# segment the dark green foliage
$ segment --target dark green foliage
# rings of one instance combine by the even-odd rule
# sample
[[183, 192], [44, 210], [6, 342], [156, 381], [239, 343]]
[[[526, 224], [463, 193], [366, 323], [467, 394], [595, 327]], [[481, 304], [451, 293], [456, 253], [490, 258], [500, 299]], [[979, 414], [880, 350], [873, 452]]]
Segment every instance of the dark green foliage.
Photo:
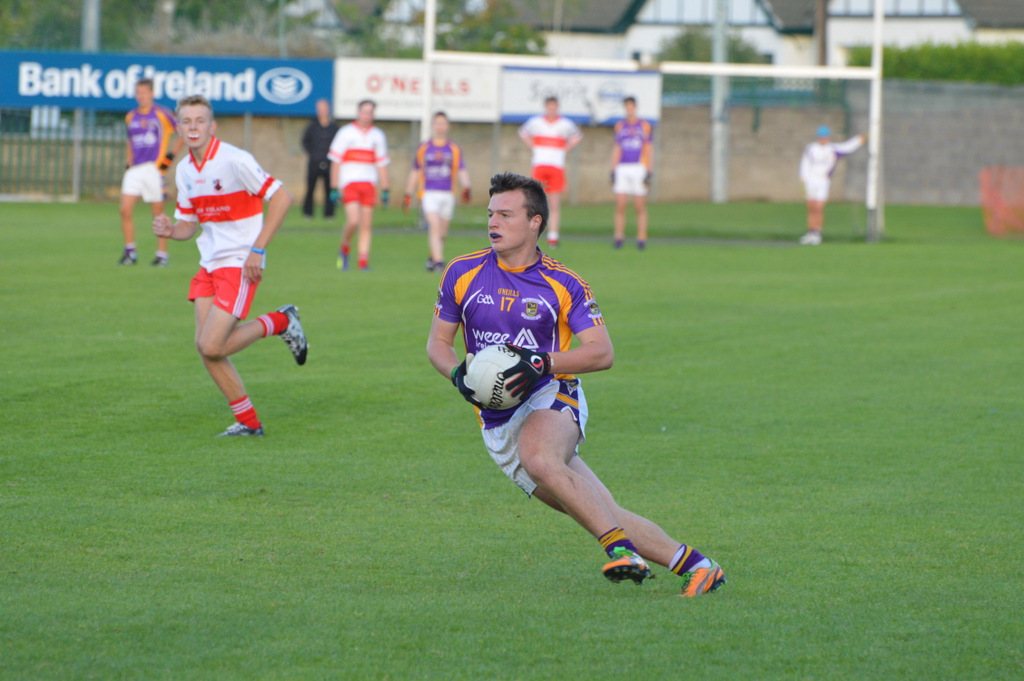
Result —
[[[883, 73], [885, 78], [913, 80], [946, 80], [966, 82], [984, 82], [1005, 85], [1024, 85], [1024, 43], [1012, 42], [991, 45], [974, 42], [966, 42], [954, 45], [930, 43], [906, 48], [885, 47], [883, 51]], [[850, 66], [869, 66], [871, 59], [871, 47], [856, 47], [850, 50]]]
[[[709, 28], [702, 26], [688, 28], [680, 33], [676, 38], [664, 40], [656, 57], [658, 61], [677, 61], [708, 62], [712, 61], [712, 35]], [[758, 51], [756, 47], [742, 39], [737, 33], [730, 33], [727, 37], [727, 60], [732, 63], [767, 63], [768, 59]]]

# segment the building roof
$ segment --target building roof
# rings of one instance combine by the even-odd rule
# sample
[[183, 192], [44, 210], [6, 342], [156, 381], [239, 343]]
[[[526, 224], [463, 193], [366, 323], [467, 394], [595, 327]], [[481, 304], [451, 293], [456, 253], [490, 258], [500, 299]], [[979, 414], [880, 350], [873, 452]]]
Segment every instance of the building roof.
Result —
[[768, 15], [773, 26], [781, 32], [795, 32], [800, 33], [813, 31], [815, 0], [757, 0]]
[[964, 14], [975, 27], [986, 28], [1024, 28], [1024, 11], [1020, 0], [957, 0]]
[[[646, 0], [512, 0], [512, 4], [518, 9], [518, 20], [540, 30], [551, 30], [573, 32], [606, 33], [624, 33], [636, 20], [636, 16], [646, 3]], [[556, 15], [559, 10], [562, 14], [560, 24]]]
[[[1021, 0], [956, 0], [966, 20], [975, 27], [986, 28], [1024, 28], [1024, 12]], [[815, 0], [756, 0], [769, 16], [773, 26], [782, 33], [809, 33], [813, 31]]]

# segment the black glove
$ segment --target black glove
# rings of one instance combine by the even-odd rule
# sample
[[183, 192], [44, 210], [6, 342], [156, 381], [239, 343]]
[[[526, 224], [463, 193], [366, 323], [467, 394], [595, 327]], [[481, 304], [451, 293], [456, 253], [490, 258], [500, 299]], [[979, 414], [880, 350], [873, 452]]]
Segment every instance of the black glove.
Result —
[[506, 386], [513, 397], [527, 396], [541, 378], [550, 372], [551, 360], [548, 353], [528, 350], [507, 342], [505, 346], [521, 357], [520, 362], [510, 369], [504, 372], [507, 377], [515, 377], [506, 382]]
[[175, 157], [173, 153], [168, 152], [165, 156], [158, 164], [158, 169], [162, 171], [168, 169], [173, 161]]
[[388, 189], [383, 189], [380, 194], [381, 198], [382, 207], [386, 210], [389, 204], [390, 193]]
[[467, 385], [465, 381], [468, 363], [472, 360], [473, 354], [468, 354], [463, 362], [452, 371], [451, 378], [453, 384], [467, 401], [476, 406], [482, 408], [483, 404], [474, 397], [474, 390]]
[[644, 181], [644, 185], [648, 186], [651, 184], [652, 174], [649, 170], [645, 176]]
[[613, 186], [615, 183], [615, 172], [613, 169], [610, 173], [610, 182]]

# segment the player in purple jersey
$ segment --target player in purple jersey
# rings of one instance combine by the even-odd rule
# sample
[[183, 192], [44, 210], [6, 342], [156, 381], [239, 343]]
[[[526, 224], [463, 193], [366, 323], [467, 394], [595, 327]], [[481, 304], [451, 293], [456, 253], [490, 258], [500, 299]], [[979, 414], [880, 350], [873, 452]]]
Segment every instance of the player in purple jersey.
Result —
[[626, 117], [615, 124], [614, 131], [614, 144], [611, 165], [611, 177], [616, 203], [614, 223], [614, 246], [620, 249], [624, 240], [627, 200], [632, 196], [637, 218], [637, 247], [642, 250], [646, 244], [648, 228], [646, 201], [652, 170], [652, 127], [650, 123], [637, 117], [637, 103], [635, 97], [629, 96], [623, 100]]
[[428, 240], [429, 254], [426, 265], [426, 270], [440, 272], [444, 267], [443, 248], [455, 203], [455, 177], [462, 186], [461, 197], [466, 204], [470, 201], [470, 181], [460, 146], [448, 139], [450, 124], [445, 112], [437, 112], [434, 116], [432, 126], [432, 138], [419, 146], [414, 157], [413, 167], [410, 171], [403, 201], [403, 211], [407, 213], [417, 189], [424, 215], [428, 225]]
[[[120, 215], [124, 244], [124, 250], [119, 265], [134, 265], [137, 261], [133, 212], [139, 198], [150, 204], [153, 218], [162, 214], [166, 197], [164, 174], [183, 145], [183, 140], [178, 138], [172, 151], [169, 146], [171, 137], [175, 132], [177, 121], [172, 111], [154, 102], [153, 80], [141, 79], [136, 83], [135, 94], [137, 106], [126, 115], [127, 136], [125, 173], [122, 184], [120, 204]], [[167, 266], [169, 258], [166, 238], [158, 238], [156, 254], [151, 264], [155, 266]]]
[[[529, 495], [566, 514], [597, 538], [609, 556], [602, 573], [613, 582], [629, 579], [639, 584], [652, 575], [646, 560], [665, 566], [683, 578], [681, 596], [694, 596], [713, 591], [726, 582], [720, 566], [691, 547], [671, 539], [656, 523], [620, 507], [602, 482], [578, 455], [577, 446], [584, 442], [588, 408], [577, 374], [609, 369], [614, 361], [613, 347], [601, 313], [588, 284], [574, 272], [540, 251], [537, 244], [548, 222], [548, 200], [539, 181], [509, 172], [491, 177], [488, 228], [490, 248], [453, 259], [443, 274], [427, 345], [427, 355], [434, 368], [451, 381], [477, 409], [487, 450], [504, 473]], [[522, 359], [507, 375], [514, 393], [525, 397], [515, 408], [499, 411], [482, 409], [465, 383], [466, 362], [460, 363], [453, 344], [461, 324], [467, 353], [474, 353], [488, 345], [505, 344]], [[571, 348], [573, 335], [580, 343]]]

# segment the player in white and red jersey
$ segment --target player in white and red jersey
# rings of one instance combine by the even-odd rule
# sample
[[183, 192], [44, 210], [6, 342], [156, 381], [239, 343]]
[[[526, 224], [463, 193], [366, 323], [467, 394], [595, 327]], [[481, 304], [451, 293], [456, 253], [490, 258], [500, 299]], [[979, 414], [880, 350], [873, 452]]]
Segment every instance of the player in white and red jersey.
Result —
[[[511, 172], [491, 177], [488, 226], [490, 248], [453, 259], [442, 276], [427, 345], [428, 360], [476, 407], [485, 445], [498, 467], [526, 493], [569, 515], [598, 540], [609, 557], [602, 573], [615, 583], [627, 579], [640, 583], [652, 575], [646, 560], [665, 566], [683, 578], [681, 596], [694, 596], [713, 591], [726, 581], [719, 565], [689, 546], [673, 540], [653, 522], [619, 506], [605, 485], [578, 455], [577, 448], [584, 441], [588, 409], [580, 381], [575, 375], [609, 369], [615, 354], [601, 311], [588, 284], [578, 274], [541, 252], [537, 245], [548, 220], [548, 204], [540, 182]], [[453, 344], [461, 325], [467, 353], [475, 353], [489, 344], [504, 344], [521, 358], [515, 367], [505, 372], [506, 384], [523, 402], [507, 410], [482, 409], [466, 382], [467, 362], [460, 363]]]
[[558, 98], [554, 96], [548, 96], [544, 102], [545, 114], [531, 117], [519, 128], [519, 135], [532, 151], [532, 176], [543, 185], [548, 196], [550, 215], [549, 219], [548, 242], [549, 246], [557, 246], [559, 240], [560, 212], [561, 195], [566, 186], [565, 171], [567, 153], [579, 144], [583, 136], [576, 124], [570, 119], [560, 115]]
[[[266, 249], [282, 223], [293, 199], [282, 183], [265, 172], [249, 153], [215, 138], [216, 125], [211, 105], [204, 96], [188, 96], [178, 103], [179, 134], [190, 150], [189, 157], [178, 164], [176, 178], [178, 201], [174, 221], [162, 214], [152, 221], [155, 235], [178, 240], [189, 240], [199, 228], [203, 229], [196, 242], [200, 252], [200, 268], [190, 284], [189, 299], [194, 302], [196, 327], [195, 344], [207, 370], [228, 402], [237, 420], [221, 436], [263, 436], [264, 430], [240, 377], [229, 357], [260, 339], [280, 334], [300, 366], [305, 362], [308, 346], [295, 305], [285, 305], [250, 322], [239, 324], [247, 315], [264, 270]], [[265, 219], [263, 211], [264, 201], [268, 204]]]
[[806, 146], [802, 156], [799, 171], [800, 178], [805, 186], [808, 231], [800, 238], [800, 245], [821, 245], [825, 205], [827, 203], [832, 175], [838, 163], [839, 159], [856, 151], [866, 140], [865, 135], [857, 135], [844, 142], [836, 143], [831, 142], [831, 129], [823, 124], [817, 131], [817, 139]]
[[628, 198], [632, 195], [637, 218], [637, 247], [642, 250], [646, 243], [648, 227], [646, 200], [652, 169], [652, 141], [653, 129], [649, 122], [638, 117], [636, 98], [629, 96], [622, 100], [626, 116], [614, 125], [614, 145], [611, 163], [611, 176], [616, 203], [613, 232], [615, 249], [623, 246]]
[[[127, 113], [125, 119], [127, 131], [125, 170], [122, 183], [119, 211], [124, 244], [124, 250], [119, 261], [119, 265], [134, 265], [137, 261], [135, 237], [134, 210], [139, 198], [150, 205], [153, 217], [163, 213], [166, 196], [164, 174], [184, 144], [180, 136], [171, 149], [170, 140], [174, 134], [177, 123], [173, 112], [154, 101], [154, 87], [152, 79], [140, 79], [135, 85], [135, 98], [138, 105]], [[155, 257], [151, 264], [155, 266], [167, 266], [169, 261], [166, 239], [158, 238]]]
[[388, 154], [386, 137], [382, 131], [374, 125], [375, 102], [363, 99], [358, 105], [356, 120], [340, 128], [331, 144], [328, 156], [331, 162], [331, 200], [336, 202], [340, 199], [344, 205], [346, 216], [337, 263], [338, 269], [344, 270], [348, 269], [351, 239], [358, 228], [359, 233], [358, 244], [358, 266], [361, 271], [368, 268], [371, 242], [373, 211], [377, 200], [376, 190], [379, 183], [382, 206], [386, 209], [389, 201], [389, 182], [387, 168], [390, 161]]

